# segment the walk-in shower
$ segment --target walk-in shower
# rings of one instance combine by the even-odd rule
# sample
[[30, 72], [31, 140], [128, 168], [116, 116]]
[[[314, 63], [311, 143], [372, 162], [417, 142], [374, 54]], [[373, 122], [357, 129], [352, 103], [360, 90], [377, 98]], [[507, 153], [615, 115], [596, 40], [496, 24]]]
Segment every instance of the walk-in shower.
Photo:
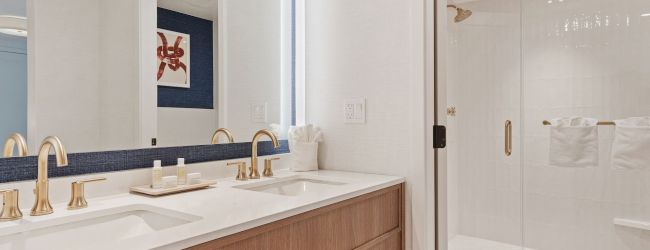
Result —
[[[437, 46], [439, 53], [437, 82], [439, 89], [446, 91], [445, 103], [438, 102], [439, 110], [451, 110], [447, 117], [438, 117], [447, 127], [447, 149], [438, 152], [447, 156], [437, 163], [445, 168], [446, 191], [446, 237], [439, 249], [462, 250], [504, 250], [509, 249], [565, 250], [650, 250], [650, 169], [650, 162], [637, 161], [636, 167], [622, 167], [616, 160], [618, 136], [624, 127], [614, 120], [650, 116], [650, 68], [647, 63], [650, 53], [650, 1], [646, 0], [454, 0], [439, 3], [438, 14], [447, 16], [446, 22], [437, 21]], [[575, 145], [562, 145], [549, 124], [569, 116], [571, 121], [587, 121], [584, 126], [594, 126], [588, 137], [582, 136]], [[642, 153], [632, 156], [642, 160], [650, 152], [648, 145], [631, 143], [624, 146]], [[571, 146], [590, 148], [576, 153], [560, 150]], [[650, 133], [650, 126], [641, 127], [643, 137]]]

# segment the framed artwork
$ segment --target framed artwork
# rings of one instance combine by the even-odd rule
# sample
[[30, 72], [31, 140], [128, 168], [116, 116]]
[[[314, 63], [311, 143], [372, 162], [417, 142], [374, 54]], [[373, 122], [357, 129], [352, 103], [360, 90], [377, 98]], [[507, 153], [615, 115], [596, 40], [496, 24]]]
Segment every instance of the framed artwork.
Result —
[[164, 86], [186, 88], [190, 88], [190, 35], [162, 29], [158, 29], [157, 34], [157, 47], [156, 52], [158, 60], [157, 79], [158, 86]]

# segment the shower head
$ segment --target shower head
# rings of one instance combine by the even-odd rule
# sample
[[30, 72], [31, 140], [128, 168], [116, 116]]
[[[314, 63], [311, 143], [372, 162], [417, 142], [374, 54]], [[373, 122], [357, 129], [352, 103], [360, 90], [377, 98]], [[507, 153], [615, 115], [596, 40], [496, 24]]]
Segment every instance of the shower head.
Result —
[[447, 5], [448, 8], [454, 8], [457, 12], [457, 13], [454, 19], [455, 22], [458, 23], [463, 21], [470, 17], [472, 15], [472, 11], [457, 7], [458, 6], [452, 5]]

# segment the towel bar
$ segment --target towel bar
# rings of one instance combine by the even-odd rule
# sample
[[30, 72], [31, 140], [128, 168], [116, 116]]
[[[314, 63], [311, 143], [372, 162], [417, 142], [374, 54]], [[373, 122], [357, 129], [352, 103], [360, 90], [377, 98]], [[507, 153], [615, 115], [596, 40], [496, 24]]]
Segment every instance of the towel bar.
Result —
[[[615, 122], [611, 121], [600, 121], [596, 124], [598, 125], [611, 126], [615, 126]], [[549, 121], [545, 120], [543, 121], [543, 125], [547, 125], [545, 126], [551, 125], [551, 123]]]

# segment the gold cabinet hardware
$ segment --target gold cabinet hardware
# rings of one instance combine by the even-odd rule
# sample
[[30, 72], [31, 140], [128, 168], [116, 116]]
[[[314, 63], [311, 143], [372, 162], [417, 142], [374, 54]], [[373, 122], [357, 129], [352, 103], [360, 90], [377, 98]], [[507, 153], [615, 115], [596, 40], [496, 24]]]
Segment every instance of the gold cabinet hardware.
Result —
[[265, 159], [264, 161], [264, 165], [263, 176], [267, 177], [271, 177], [273, 176], [272, 167], [272, 161], [281, 159], [278, 157], [274, 157], [276, 158]]
[[274, 133], [273, 133], [268, 130], [264, 129], [258, 131], [254, 136], [252, 141], [251, 164], [249, 178], [252, 179], [259, 179], [260, 177], [258, 165], [258, 142], [264, 135], [268, 136], [271, 140], [275, 149], [280, 147], [277, 138]]
[[512, 152], [512, 123], [510, 120], [506, 120], [505, 125], [505, 155], [507, 156], [511, 156]]
[[57, 166], [62, 167], [69, 165], [66, 151], [59, 138], [51, 136], [46, 138], [41, 144], [38, 156], [38, 169], [35, 193], [35, 202], [31, 210], [31, 216], [38, 216], [52, 213], [53, 209], [50, 203], [49, 198], [48, 185], [49, 187], [48, 174], [48, 161], [50, 149], [53, 148], [55, 153]]
[[244, 181], [248, 180], [248, 177], [246, 173], [246, 162], [244, 161], [242, 162], [235, 162], [227, 163], [227, 166], [237, 166], [238, 168], [238, 172], [235, 180]]
[[68, 204], [68, 209], [71, 210], [81, 209], [88, 206], [87, 202], [85, 198], [84, 185], [86, 183], [101, 181], [107, 180], [105, 179], [107, 178], [102, 177], [98, 178], [95, 178], [78, 181], [71, 183], [71, 198]]
[[3, 195], [3, 207], [0, 213], [0, 221], [7, 221], [14, 220], [22, 218], [23, 215], [19, 207], [19, 189], [5, 189], [0, 191]]
[[18, 150], [18, 155], [16, 156], [23, 157], [28, 155], [28, 153], [27, 144], [25, 139], [22, 135], [18, 133], [13, 133], [5, 142], [3, 156], [6, 157], [12, 157], [14, 154], [14, 147], [15, 145]]
[[218, 144], [218, 138], [219, 134], [223, 133], [227, 138], [229, 142], [230, 143], [234, 143], [234, 139], [232, 134], [231, 131], [225, 128], [218, 128], [214, 133], [211, 140], [211, 144]]

